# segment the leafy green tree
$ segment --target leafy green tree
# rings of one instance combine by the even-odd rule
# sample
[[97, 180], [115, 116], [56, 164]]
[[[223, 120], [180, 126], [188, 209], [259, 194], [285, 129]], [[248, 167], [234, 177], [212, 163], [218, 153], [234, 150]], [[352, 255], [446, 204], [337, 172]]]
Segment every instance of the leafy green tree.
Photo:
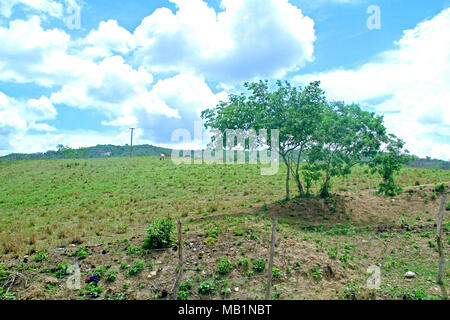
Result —
[[[303, 154], [314, 142], [314, 135], [321, 121], [326, 100], [323, 92], [319, 87], [320, 82], [311, 82], [305, 89], [293, 87], [287, 82], [277, 81], [277, 87], [275, 91], [270, 91], [267, 81], [244, 83], [244, 87], [249, 91], [249, 95], [230, 95], [228, 101], [222, 102], [215, 108], [202, 111], [202, 117], [205, 121], [205, 127], [218, 130], [223, 136], [226, 142], [226, 129], [238, 129], [246, 131], [253, 130], [257, 132], [262, 129], [267, 129], [267, 141], [271, 141], [270, 129], [279, 129], [279, 145], [272, 146], [272, 152], [278, 152], [286, 165], [286, 198], [290, 197], [289, 184], [291, 173], [294, 178], [298, 188], [299, 194], [303, 195], [304, 191], [299, 172], [301, 168], [300, 161]], [[252, 149], [267, 143], [257, 139], [255, 145], [251, 146], [247, 143], [245, 148]]]
[[403, 150], [404, 142], [396, 137], [395, 135], [390, 134], [387, 139], [384, 151], [377, 154], [373, 159], [370, 164], [372, 168], [372, 173], [378, 172], [382, 176], [382, 181], [379, 185], [378, 193], [387, 196], [394, 196], [402, 192], [402, 188], [396, 184], [394, 178], [395, 174], [399, 172], [405, 163], [406, 163], [414, 159], [408, 155], [408, 150]]
[[84, 148], [74, 149], [68, 146], [65, 146], [61, 144], [57, 146], [58, 153], [64, 154], [65, 158], [72, 159], [77, 158], [81, 158], [85, 157], [87, 150], [87, 148]]
[[317, 136], [317, 143], [309, 150], [308, 157], [309, 161], [322, 169], [323, 173], [322, 184], [319, 193], [321, 197], [328, 197], [332, 177], [336, 176], [349, 174], [353, 166], [373, 158], [377, 155], [384, 140], [386, 140], [386, 129], [383, 124], [383, 117], [363, 110], [356, 104], [347, 105], [342, 102], [333, 102], [328, 105], [319, 130]]

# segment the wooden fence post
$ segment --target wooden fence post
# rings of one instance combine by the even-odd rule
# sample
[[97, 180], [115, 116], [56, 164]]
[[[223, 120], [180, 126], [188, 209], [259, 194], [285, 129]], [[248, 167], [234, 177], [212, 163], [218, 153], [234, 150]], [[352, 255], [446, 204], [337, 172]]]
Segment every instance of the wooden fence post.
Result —
[[436, 236], [436, 240], [438, 249], [439, 259], [439, 266], [438, 273], [436, 281], [440, 286], [441, 288], [443, 299], [447, 300], [447, 294], [446, 289], [442, 281], [442, 276], [444, 268], [445, 258], [444, 259], [443, 249], [441, 241], [442, 222], [443, 220], [444, 209], [446, 198], [446, 193], [442, 194], [441, 202], [438, 217], [437, 231]]
[[173, 289], [173, 294], [172, 298], [173, 300], [177, 300], [178, 296], [179, 285], [180, 285], [183, 273], [183, 259], [182, 250], [183, 246], [182, 235], [182, 223], [180, 219], [178, 222], [178, 255], [179, 259], [178, 268], [178, 272], [175, 283]]
[[269, 261], [268, 272], [267, 287], [265, 297], [266, 300], [270, 300], [271, 287], [272, 281], [273, 261], [274, 254], [274, 250], [276, 235], [276, 221], [277, 221], [275, 217], [273, 217], [272, 232], [271, 237], [270, 250]]

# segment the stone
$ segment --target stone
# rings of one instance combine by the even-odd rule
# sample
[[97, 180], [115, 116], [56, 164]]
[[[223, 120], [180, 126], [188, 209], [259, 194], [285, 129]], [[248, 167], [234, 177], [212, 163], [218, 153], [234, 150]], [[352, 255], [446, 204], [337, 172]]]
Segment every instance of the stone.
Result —
[[59, 284], [59, 280], [53, 277], [48, 276], [44, 278], [44, 280], [46, 284], [50, 284], [54, 285]]
[[407, 278], [411, 278], [415, 277], [415, 273], [411, 271], [407, 271], [404, 276]]

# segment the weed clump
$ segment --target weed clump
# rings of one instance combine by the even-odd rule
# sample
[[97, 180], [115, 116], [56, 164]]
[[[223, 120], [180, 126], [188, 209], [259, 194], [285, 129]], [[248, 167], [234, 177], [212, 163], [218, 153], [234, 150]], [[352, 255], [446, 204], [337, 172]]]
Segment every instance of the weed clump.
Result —
[[173, 245], [174, 241], [172, 237], [175, 227], [171, 219], [167, 218], [162, 218], [153, 220], [152, 225], [147, 229], [148, 234], [146, 238], [144, 239], [143, 248], [148, 250], [155, 249], [169, 248]]

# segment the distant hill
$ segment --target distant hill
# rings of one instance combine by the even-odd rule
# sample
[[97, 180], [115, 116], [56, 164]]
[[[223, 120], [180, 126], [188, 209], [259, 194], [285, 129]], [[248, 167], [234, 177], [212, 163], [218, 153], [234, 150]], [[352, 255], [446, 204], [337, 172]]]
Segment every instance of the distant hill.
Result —
[[[117, 157], [126, 157], [130, 155], [130, 146], [102, 145], [97, 145], [97, 146], [78, 149], [74, 150], [76, 157], [85, 158], [94, 158]], [[0, 158], [0, 160], [6, 161], [29, 160], [61, 159], [69, 158], [66, 153], [58, 151], [48, 151], [42, 153], [22, 154], [14, 153]], [[172, 150], [165, 148], [149, 145], [137, 145], [133, 147], [133, 156], [158, 156], [164, 153], [171, 154]]]
[[410, 163], [405, 166], [407, 167], [414, 168], [418, 168], [437, 169], [450, 170], [450, 161], [446, 161], [442, 160], [432, 159], [430, 157], [426, 157], [428, 158], [422, 159], [419, 158], [414, 160]]

